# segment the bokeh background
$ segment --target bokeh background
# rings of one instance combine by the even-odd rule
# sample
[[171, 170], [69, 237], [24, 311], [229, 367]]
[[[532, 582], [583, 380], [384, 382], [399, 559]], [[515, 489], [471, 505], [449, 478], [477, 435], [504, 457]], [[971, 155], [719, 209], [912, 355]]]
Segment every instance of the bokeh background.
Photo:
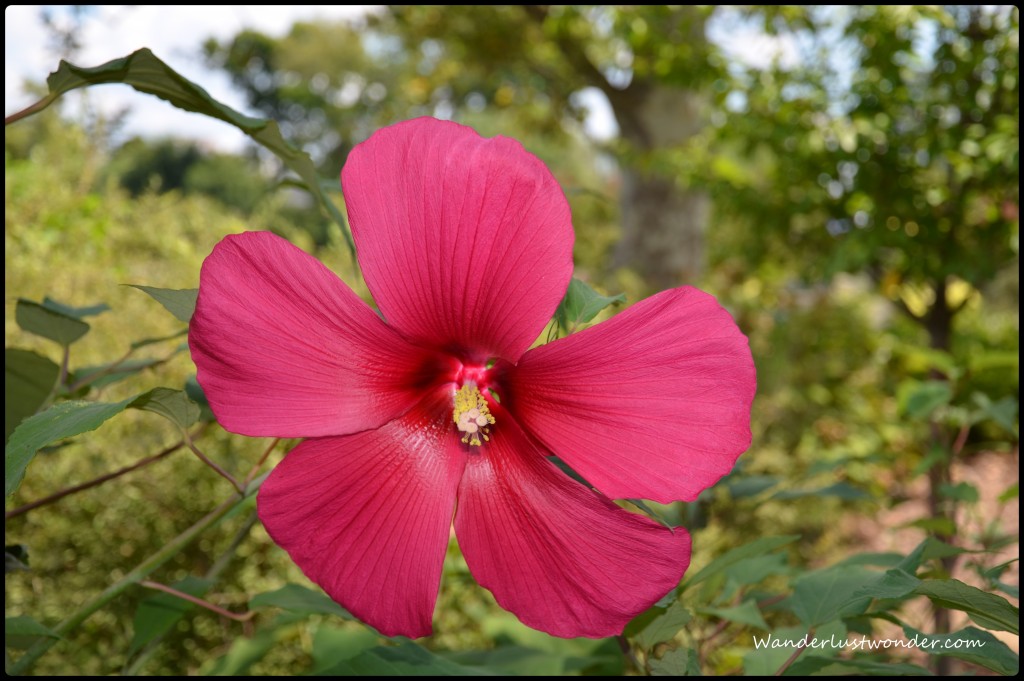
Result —
[[[336, 180], [349, 150], [379, 127], [422, 114], [458, 120], [486, 135], [512, 135], [546, 162], [567, 192], [576, 226], [576, 275], [598, 290], [633, 302], [664, 288], [694, 284], [716, 295], [749, 336], [758, 370], [752, 445], [733, 473], [694, 503], [657, 507], [659, 515], [694, 532], [694, 571], [727, 550], [763, 536], [800, 535], [766, 584], [864, 552], [907, 551], [928, 536], [977, 552], [944, 558], [936, 569], [1017, 602], [1019, 376], [1019, 13], [1010, 6], [799, 7], [394, 6], [353, 9], [344, 15], [235, 13], [208, 32], [188, 9], [76, 6], [15, 8], [6, 14], [7, 115], [45, 94], [44, 77], [62, 58], [86, 67], [148, 45], [172, 66], [246, 114], [277, 119], [286, 138], [312, 154], [332, 199], [344, 206]], [[66, 97], [62, 105], [7, 127], [5, 139], [5, 342], [60, 362], [60, 349], [24, 333], [13, 319], [16, 298], [52, 298], [71, 305], [109, 304], [71, 357], [78, 368], [114, 361], [138, 338], [172, 335], [181, 325], [128, 283], [193, 289], [202, 260], [225, 233], [270, 228], [314, 253], [368, 299], [341, 234], [271, 155], [245, 143], [229, 126], [184, 113], [123, 86], [103, 86]], [[223, 480], [181, 452], [120, 480], [15, 516], [6, 523], [7, 542], [28, 548], [28, 566], [5, 577], [6, 613], [56, 622], [215, 505], [227, 492]], [[139, 588], [98, 613], [35, 668], [40, 673], [291, 673], [318, 664], [312, 643], [358, 627], [326, 616], [242, 625], [197, 609], [176, 623], [159, 646], [134, 645], [134, 614], [147, 593]], [[246, 511], [209, 533], [157, 574], [166, 583], [203, 575], [215, 577], [208, 599], [242, 611], [252, 595], [304, 578]], [[40, 454], [7, 510], [153, 454], [178, 437], [152, 414], [130, 413], [69, 444]], [[453, 544], [445, 571], [430, 649], [477, 652], [506, 640], [600, 661], [609, 650], [578, 641], [571, 650], [523, 628], [474, 583]], [[90, 398], [118, 400], [155, 385], [182, 386], [195, 369], [177, 339], [140, 354], [154, 366], [94, 391]], [[711, 620], [691, 624], [705, 673], [750, 672], [751, 629], [733, 621], [724, 633]], [[245, 472], [265, 444], [208, 428], [203, 449], [226, 468]], [[905, 616], [923, 629], [952, 625], [925, 602], [908, 604]], [[101, 40], [103, 26], [117, 34], [125, 49]], [[629, 671], [595, 664], [565, 671]]]

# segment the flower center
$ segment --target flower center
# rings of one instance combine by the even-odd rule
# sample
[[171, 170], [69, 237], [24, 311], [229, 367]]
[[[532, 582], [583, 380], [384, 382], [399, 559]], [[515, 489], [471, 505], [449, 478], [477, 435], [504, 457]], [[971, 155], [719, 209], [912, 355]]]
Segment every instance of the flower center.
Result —
[[489, 441], [490, 426], [496, 422], [490, 411], [485, 398], [474, 382], [468, 381], [455, 393], [453, 419], [458, 429], [463, 435], [461, 441], [472, 446], [481, 446], [483, 441]]

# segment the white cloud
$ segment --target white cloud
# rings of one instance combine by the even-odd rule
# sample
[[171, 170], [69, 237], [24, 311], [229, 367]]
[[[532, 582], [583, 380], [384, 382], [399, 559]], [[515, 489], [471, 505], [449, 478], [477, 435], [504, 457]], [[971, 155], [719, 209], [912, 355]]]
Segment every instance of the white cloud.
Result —
[[[103, 5], [91, 7], [84, 16], [78, 37], [83, 48], [75, 57], [75, 63], [84, 66], [96, 66], [146, 46], [181, 74], [204, 87], [211, 95], [230, 106], [245, 111], [244, 102], [224, 74], [211, 71], [201, 61], [200, 46], [208, 38], [227, 39], [248, 27], [276, 36], [284, 35], [296, 21], [354, 19], [374, 10], [375, 6], [183, 6]], [[245, 137], [229, 125], [202, 116], [181, 111], [154, 97], [138, 93], [127, 86], [116, 85], [90, 89], [90, 105], [107, 114], [130, 108], [125, 133], [131, 135], [193, 137], [219, 149], [236, 150], [244, 145]], [[56, 68], [57, 58], [49, 49], [50, 37], [41, 20], [41, 6], [8, 6], [5, 12], [5, 115], [21, 110], [38, 99], [24, 88], [26, 81], [43, 84], [47, 75]]]

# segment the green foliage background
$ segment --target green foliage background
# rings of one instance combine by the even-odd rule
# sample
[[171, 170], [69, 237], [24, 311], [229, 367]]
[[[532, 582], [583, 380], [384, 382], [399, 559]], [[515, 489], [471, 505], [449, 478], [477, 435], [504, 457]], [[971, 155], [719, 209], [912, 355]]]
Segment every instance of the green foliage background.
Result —
[[[32, 669], [39, 674], [369, 672], [417, 667], [447, 674], [485, 669], [516, 673], [773, 673], [788, 657], [752, 651], [751, 635], [870, 632], [897, 614], [905, 632], [934, 629], [927, 602], [970, 613], [967, 602], [929, 596], [907, 579], [960, 579], [1016, 600], [1015, 569], [995, 556], [1016, 553], [1016, 533], [996, 521], [969, 533], [961, 521], [977, 513], [982, 493], [1016, 505], [1016, 478], [997, 490], [979, 490], [948, 476], [953, 464], [983, 454], [1017, 457], [1019, 368], [1017, 13], [1000, 23], [968, 25], [958, 10], [865, 10], [846, 18], [842, 34], [862, 50], [865, 67], [852, 75], [851, 101], [838, 108], [829, 90], [841, 77], [823, 60], [819, 70], [737, 69], [718, 54], [688, 54], [660, 31], [661, 9], [561, 9], [541, 21], [506, 7], [494, 9], [509, 30], [495, 36], [490, 8], [397, 8], [370, 27], [407, 49], [379, 50], [348, 26], [297, 25], [281, 40], [246, 32], [225, 45], [206, 44], [206, 55], [235, 78], [256, 110], [279, 121], [286, 138], [305, 146], [330, 186], [350, 146], [383, 124], [443, 107], [484, 134], [511, 134], [548, 163], [568, 193], [577, 234], [577, 275], [602, 292], [636, 301], [650, 292], [642, 270], [612, 266], [620, 219], [614, 164], [635, 164], [710, 194], [715, 204], [703, 287], [720, 297], [749, 335], [759, 373], [753, 445], [732, 475], [694, 502], [647, 509], [694, 532], [694, 560], [679, 594], [630, 625], [624, 655], [617, 641], [561, 641], [524, 628], [474, 583], [454, 544], [450, 549], [432, 637], [419, 647], [403, 642], [379, 652], [380, 638], [307, 592], [254, 597], [308, 582], [254, 520], [249, 503], [151, 575], [155, 581], [191, 588], [226, 609], [257, 614], [242, 624], [195, 607], [175, 622], [152, 612], [153, 592], [132, 586], [63, 640]], [[104, 121], [75, 119], [51, 110], [8, 127], [5, 143], [5, 343], [61, 362], [60, 346], [25, 333], [15, 321], [15, 299], [109, 306], [70, 352], [72, 370], [114, 361], [137, 339], [167, 337], [183, 326], [130, 283], [182, 290], [197, 287], [200, 262], [226, 233], [270, 228], [317, 255], [369, 301], [349, 251], [314, 203], [263, 172], [268, 156], [209, 155], [176, 140], [112, 142]], [[7, 543], [27, 545], [29, 568], [5, 576], [6, 614], [53, 626], [230, 495], [230, 485], [182, 449], [128, 476], [7, 520]], [[572, 91], [587, 83], [556, 52], [565, 35], [581, 42], [592, 60], [614, 59], [623, 39], [638, 57], [636, 73], [672, 87], [707, 88], [712, 117], [702, 133], [683, 145], [641, 153], [615, 142], [594, 146], [580, 134]], [[128, 411], [88, 434], [39, 453], [7, 510], [136, 461], [174, 443], [180, 434], [152, 413]], [[911, 521], [924, 554], [868, 555], [848, 529], [855, 524], [879, 535], [895, 531], [872, 518], [903, 503], [915, 480], [930, 482], [931, 513]], [[139, 351], [156, 365], [92, 390], [86, 398], [113, 402], [156, 386], [184, 387], [194, 370], [179, 336]], [[935, 661], [903, 652], [880, 655], [804, 656], [789, 673], [915, 673]], [[208, 456], [239, 477], [257, 460], [267, 443], [231, 435], [212, 424], [199, 440]], [[778, 33], [826, 35], [836, 16], [786, 9], [751, 9], [734, 17]], [[907, 63], [921, 21], [939, 25], [937, 71]], [[1012, 674], [1016, 657], [993, 642], [983, 668]], [[967, 96], [955, 83], [974, 79], [965, 121], [947, 125], [946, 109]], [[362, 77], [360, 97], [346, 106], [330, 105], [330, 92]], [[830, 590], [870, 593], [861, 609], [827, 599]], [[943, 343], [936, 310], [956, 310]], [[683, 78], [695, 58], [708, 59], [709, 73]], [[980, 553], [952, 559], [937, 540]], [[538, 38], [525, 46], [505, 44], [517, 31]], [[169, 630], [150, 645], [139, 632]], [[343, 64], [322, 83], [323, 63]]]

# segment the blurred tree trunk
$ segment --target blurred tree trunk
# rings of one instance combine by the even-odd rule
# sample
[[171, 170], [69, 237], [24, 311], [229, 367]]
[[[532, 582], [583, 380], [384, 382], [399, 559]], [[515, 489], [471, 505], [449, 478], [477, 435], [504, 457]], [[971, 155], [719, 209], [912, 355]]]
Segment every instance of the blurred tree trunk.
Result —
[[[707, 98], [697, 85], [686, 89], [679, 82], [699, 83], [701, 79], [692, 73], [638, 74], [634, 69], [632, 79], [626, 87], [616, 87], [588, 57], [583, 46], [565, 30], [554, 35], [556, 43], [567, 60], [585, 81], [601, 90], [608, 98], [624, 139], [629, 145], [629, 159], [621, 163], [622, 175], [621, 203], [622, 236], [613, 258], [614, 266], [634, 268], [653, 288], [662, 289], [698, 281], [704, 265], [704, 236], [711, 204], [705, 193], [686, 188], [675, 175], [659, 168], [669, 164], [650, 162], [654, 154], [683, 145], [704, 127]], [[669, 27], [659, 27], [668, 32], [675, 30], [681, 39], [670, 48], [690, 54], [694, 72], [705, 66], [707, 43], [701, 10], [690, 6], [680, 6], [672, 11]], [[537, 6], [523, 6], [527, 13], [540, 23], [547, 17], [547, 9]]]
[[[618, 267], [629, 267], [641, 273], [654, 288], [663, 289], [685, 284], [695, 284], [701, 275], [704, 262], [704, 234], [709, 217], [710, 203], [705, 193], [682, 186], [675, 176], [624, 164], [622, 171], [621, 207], [622, 219], [622, 237], [615, 252], [613, 264]], [[613, 107], [624, 137], [641, 156], [657, 150], [682, 145], [703, 127], [703, 98], [700, 93], [656, 84], [641, 92], [613, 100]]]

